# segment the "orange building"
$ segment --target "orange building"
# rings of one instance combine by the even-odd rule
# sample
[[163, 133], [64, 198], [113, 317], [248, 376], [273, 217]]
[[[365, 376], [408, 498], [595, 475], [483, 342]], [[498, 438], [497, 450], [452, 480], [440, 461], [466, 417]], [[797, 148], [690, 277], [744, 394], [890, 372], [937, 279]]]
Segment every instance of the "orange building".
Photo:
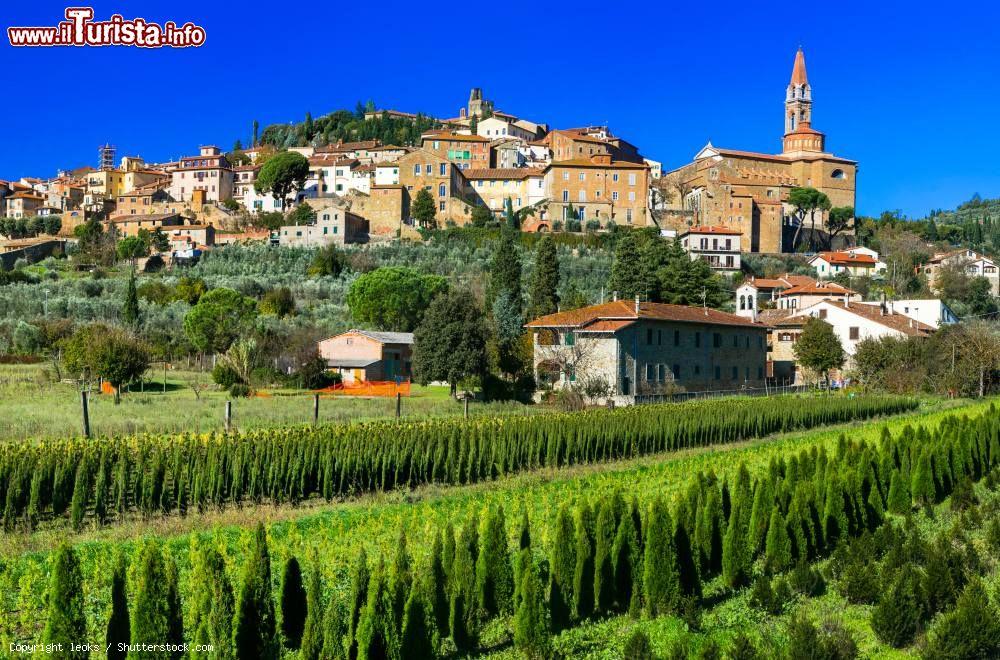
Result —
[[476, 135], [466, 135], [445, 131], [434, 131], [423, 134], [421, 148], [457, 164], [461, 169], [480, 168], [488, 168], [490, 164], [490, 149], [491, 141], [487, 138]]
[[608, 220], [613, 220], [617, 226], [646, 226], [653, 223], [648, 203], [649, 187], [649, 168], [643, 163], [615, 160], [606, 152], [591, 156], [553, 162], [546, 170], [546, 183], [549, 217], [555, 220], [579, 219], [585, 222], [595, 218], [605, 225]]

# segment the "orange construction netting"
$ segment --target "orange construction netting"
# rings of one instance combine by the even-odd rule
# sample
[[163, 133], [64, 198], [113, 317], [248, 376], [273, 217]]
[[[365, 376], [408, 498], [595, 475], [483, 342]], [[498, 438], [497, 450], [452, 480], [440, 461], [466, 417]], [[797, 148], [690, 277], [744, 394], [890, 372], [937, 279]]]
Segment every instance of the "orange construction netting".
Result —
[[394, 381], [357, 381], [345, 383], [340, 383], [315, 391], [318, 393], [332, 395], [386, 397], [394, 397], [398, 394], [406, 397], [410, 397], [410, 381], [406, 380], [398, 383]]

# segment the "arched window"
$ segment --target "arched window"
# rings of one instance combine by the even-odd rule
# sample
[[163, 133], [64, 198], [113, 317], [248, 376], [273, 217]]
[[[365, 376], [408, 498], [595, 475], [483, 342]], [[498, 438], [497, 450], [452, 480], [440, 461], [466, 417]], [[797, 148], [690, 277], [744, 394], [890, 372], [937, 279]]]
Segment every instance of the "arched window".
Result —
[[746, 297], [742, 295], [740, 297], [740, 310], [745, 310], [746, 308]]
[[754, 309], [755, 300], [753, 295], [748, 295], [747, 298], [747, 309], [752, 310]]
[[836, 179], [845, 179], [846, 175], [844, 171], [838, 168], [831, 172], [831, 178]]

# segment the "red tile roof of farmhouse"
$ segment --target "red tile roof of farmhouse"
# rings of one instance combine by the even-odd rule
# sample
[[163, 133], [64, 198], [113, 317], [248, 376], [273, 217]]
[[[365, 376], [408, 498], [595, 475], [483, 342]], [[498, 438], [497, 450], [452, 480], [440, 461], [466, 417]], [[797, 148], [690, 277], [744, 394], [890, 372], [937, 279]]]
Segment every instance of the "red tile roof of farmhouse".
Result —
[[634, 321], [640, 319], [757, 327], [764, 327], [748, 319], [709, 308], [646, 302], [639, 303], [637, 312], [635, 300], [619, 300], [568, 311], [543, 316], [527, 323], [525, 327], [534, 328], [557, 327], [573, 327], [588, 329], [592, 323], [610, 321]]
[[[859, 304], [846, 305], [841, 301], [829, 300], [817, 304], [829, 304], [866, 319], [911, 336], [922, 336], [932, 333], [934, 328], [902, 314], [883, 312], [880, 306]], [[797, 316], [804, 316], [809, 314], [809, 310], [816, 306], [812, 306], [801, 311]]]
[[800, 294], [813, 295], [822, 295], [826, 294], [833, 295], [844, 295], [848, 294], [855, 295], [857, 292], [832, 282], [812, 282], [807, 284], [798, 284], [779, 293], [779, 296], [802, 295]]
[[679, 235], [692, 234], [708, 234], [731, 235], [742, 235], [741, 231], [727, 227], [723, 225], [713, 225], [711, 226], [697, 225], [691, 227], [681, 234]]
[[832, 264], [863, 265], [874, 265], [876, 262], [875, 258], [870, 255], [864, 254], [852, 254], [846, 251], [838, 252], [819, 252], [815, 258], [821, 258]]

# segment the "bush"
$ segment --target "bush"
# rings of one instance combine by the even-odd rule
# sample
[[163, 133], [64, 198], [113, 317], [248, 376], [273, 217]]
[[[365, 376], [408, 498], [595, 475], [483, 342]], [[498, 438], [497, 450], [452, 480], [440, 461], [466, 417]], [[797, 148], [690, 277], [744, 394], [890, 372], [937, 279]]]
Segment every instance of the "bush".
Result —
[[1000, 618], [996, 609], [990, 602], [988, 595], [981, 582], [977, 578], [969, 584], [960, 596], [955, 609], [942, 617], [930, 636], [930, 641], [923, 655], [927, 659], [993, 658], [1000, 656]]
[[251, 389], [249, 385], [237, 382], [232, 384], [228, 389], [232, 397], [237, 398], [245, 398], [251, 396]]
[[950, 506], [952, 511], [961, 511], [976, 505], [978, 501], [974, 491], [971, 479], [967, 476], [959, 479], [955, 485], [951, 498]]
[[213, 368], [211, 375], [214, 382], [224, 389], [229, 389], [236, 384], [241, 383], [241, 379], [238, 373], [230, 366], [221, 362], [217, 362]]
[[913, 568], [908, 563], [894, 576], [887, 588], [883, 588], [881, 596], [871, 615], [871, 625], [879, 639], [895, 648], [901, 648], [910, 644], [920, 629], [922, 621], [923, 599], [919, 592], [917, 576]]
[[800, 559], [789, 576], [789, 585], [792, 590], [807, 597], [815, 597], [823, 594], [825, 590], [825, 582], [822, 576], [818, 570], [809, 566], [804, 559]]
[[624, 648], [624, 658], [631, 660], [654, 660], [655, 657], [648, 635], [640, 629], [637, 628], [632, 632], [627, 641]]

